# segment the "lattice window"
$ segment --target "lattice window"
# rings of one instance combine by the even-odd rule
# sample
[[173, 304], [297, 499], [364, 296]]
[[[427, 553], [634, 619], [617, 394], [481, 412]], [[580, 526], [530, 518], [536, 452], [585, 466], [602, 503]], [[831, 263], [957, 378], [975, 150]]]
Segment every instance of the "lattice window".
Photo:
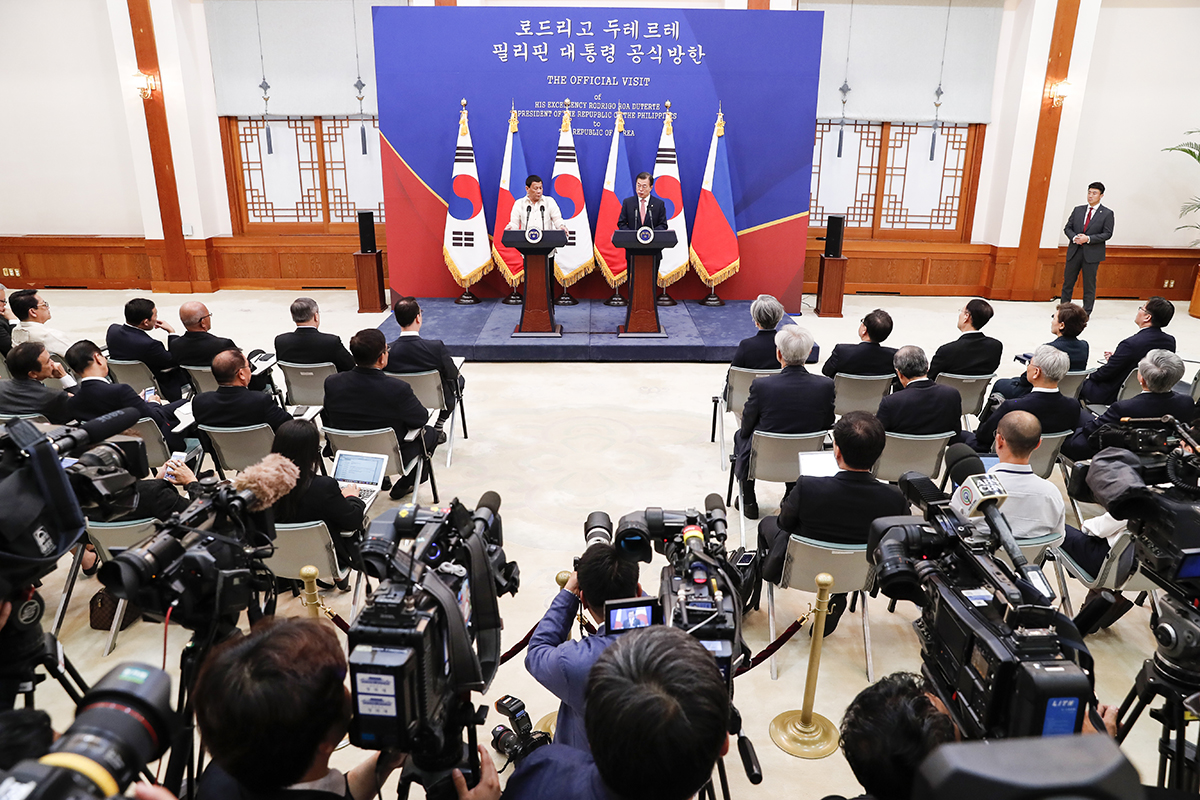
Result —
[[[384, 221], [384, 206], [379, 147], [379, 131], [377, 118], [323, 117], [321, 121], [324, 133], [326, 174], [328, 183], [330, 220], [334, 222], [357, 222], [358, 211], [374, 211], [376, 222]], [[364, 129], [367, 155], [362, 154]]]
[[[813, 167], [810, 225], [824, 227], [829, 214], [843, 214], [849, 227], [873, 227], [879, 153], [883, 127], [881, 123], [849, 121], [842, 127], [839, 121], [819, 120], [817, 125]], [[841, 136], [842, 158], [838, 157], [839, 132]]]
[[[893, 124], [890, 128], [887, 165], [884, 176], [883, 205], [879, 224], [883, 228], [917, 229], [953, 231], [957, 225], [966, 158], [969, 125], [941, 124], [934, 141], [932, 125]], [[928, 156], [933, 142], [933, 160]]]

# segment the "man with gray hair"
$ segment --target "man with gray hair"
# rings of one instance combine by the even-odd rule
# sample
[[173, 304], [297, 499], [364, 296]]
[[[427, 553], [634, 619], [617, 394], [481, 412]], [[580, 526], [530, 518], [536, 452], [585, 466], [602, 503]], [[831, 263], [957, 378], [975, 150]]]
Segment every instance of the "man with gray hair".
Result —
[[1148, 352], [1138, 364], [1138, 379], [1143, 391], [1134, 397], [1114, 403], [1098, 418], [1084, 413], [1084, 420], [1074, 436], [1063, 445], [1062, 452], [1073, 460], [1089, 459], [1099, 450], [1088, 441], [1092, 434], [1106, 425], [1114, 424], [1123, 418], [1151, 418], [1169, 415], [1188, 425], [1197, 417], [1196, 405], [1189, 396], [1173, 392], [1173, 388], [1183, 376], [1185, 369], [1182, 359], [1170, 350], [1156, 349]]
[[307, 297], [299, 297], [290, 305], [291, 318], [296, 325], [295, 331], [278, 335], [274, 341], [275, 352], [279, 361], [301, 364], [333, 363], [340, 373], [354, 368], [355, 361], [338, 336], [320, 332], [320, 311], [316, 301]]
[[755, 336], [740, 341], [730, 366], [751, 369], [774, 369], [779, 365], [776, 357], [775, 336], [777, 327], [785, 315], [785, 308], [773, 295], [760, 294], [750, 307], [751, 316], [758, 330]]
[[962, 436], [961, 423], [962, 410], [961, 395], [952, 387], [936, 383], [928, 377], [929, 363], [923, 349], [913, 344], [898, 349], [893, 359], [893, 365], [902, 389], [882, 399], [876, 415], [887, 432], [916, 435], [923, 435], [954, 432], [951, 443], [959, 442]]
[[1068, 371], [1070, 358], [1067, 353], [1049, 344], [1043, 344], [1036, 349], [1026, 368], [1026, 378], [1033, 387], [1030, 393], [1001, 403], [992, 414], [984, 419], [975, 432], [964, 434], [964, 440], [980, 452], [991, 452], [998, 425], [1005, 415], [1013, 411], [1025, 411], [1037, 418], [1042, 432], [1046, 434], [1074, 431], [1080, 426], [1082, 410], [1076, 399], [1062, 395], [1058, 388], [1059, 383]]
[[735, 474], [741, 483], [746, 516], [751, 519], [759, 518], [753, 479], [747, 480], [751, 439], [755, 431], [792, 434], [829, 430], [834, 422], [834, 387], [832, 379], [808, 373], [804, 365], [813, 347], [813, 336], [808, 330], [796, 325], [788, 325], [775, 334], [776, 360], [783, 368], [780, 374], [759, 378], [752, 382], [743, 412], [741, 429], [734, 434]]

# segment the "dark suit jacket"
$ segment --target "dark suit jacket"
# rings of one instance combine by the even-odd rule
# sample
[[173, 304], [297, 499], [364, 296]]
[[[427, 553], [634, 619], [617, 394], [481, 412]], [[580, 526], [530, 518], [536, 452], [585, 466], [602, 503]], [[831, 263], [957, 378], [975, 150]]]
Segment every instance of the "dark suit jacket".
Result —
[[72, 419], [68, 406], [70, 396], [68, 392], [52, 389], [39, 382], [25, 378], [0, 381], [0, 414], [11, 415], [42, 414], [52, 423], [63, 424]]
[[192, 401], [192, 410], [198, 424], [216, 427], [237, 427], [269, 424], [274, 431], [293, 417], [275, 403], [272, 397], [264, 393], [239, 386], [221, 386], [214, 392], [201, 392]]
[[831, 378], [838, 373], [869, 376], [894, 375], [893, 358], [897, 350], [872, 342], [860, 342], [856, 344], [836, 344], [822, 368], [822, 373]]
[[[1060, 336], [1047, 344], [1069, 355], [1069, 370], [1076, 372], [1085, 370], [1088, 364], [1089, 346], [1087, 342], [1076, 338]], [[1012, 398], [1028, 394], [1032, 391], [1032, 385], [1023, 371], [1020, 375], [1006, 381], [998, 381], [993, 391], [999, 391], [1007, 397]], [[1001, 391], [999, 387], [1006, 382], [1012, 387], [1012, 391]]]
[[295, 331], [277, 335], [274, 341], [275, 353], [279, 361], [302, 364], [333, 363], [339, 372], [351, 370], [355, 365], [354, 360], [338, 336], [321, 332], [317, 329], [310, 326], [300, 326]]
[[1062, 452], [1070, 458], [1077, 460], [1089, 458], [1097, 452], [1089, 443], [1088, 438], [1092, 433], [1107, 424], [1117, 423], [1122, 417], [1142, 418], [1163, 416], [1169, 414], [1187, 424], [1197, 417], [1197, 408], [1190, 396], [1172, 392], [1159, 393], [1143, 392], [1131, 398], [1111, 404], [1102, 416], [1096, 417], [1086, 414], [1076, 434], [1063, 445]]
[[364, 524], [365, 503], [359, 497], [344, 497], [335, 478], [314, 474], [308, 486], [302, 490], [296, 489], [273, 506], [275, 523], [299, 523], [323, 521], [329, 530], [339, 563], [344, 566], [351, 564], [353, 547], [341, 536], [341, 532], [359, 530]]
[[775, 337], [777, 329], [759, 330], [756, 335], [742, 340], [739, 344], [731, 362], [731, 366], [742, 368], [761, 370], [781, 368], [776, 355]]
[[989, 337], [978, 331], [963, 333], [958, 339], [940, 346], [930, 363], [929, 378], [934, 381], [941, 372], [962, 375], [992, 375], [998, 367], [1002, 356], [1003, 344], [999, 340]]
[[218, 353], [238, 347], [231, 339], [216, 336], [207, 331], [187, 331], [182, 335], [169, 342], [169, 353], [176, 358], [178, 364], [186, 366], [203, 366], [210, 367], [213, 359]]
[[1058, 433], [1079, 428], [1081, 424], [1083, 411], [1077, 400], [1063, 395], [1059, 391], [1051, 392], [1033, 391], [1026, 395], [1005, 401], [982, 423], [974, 434], [974, 441], [967, 441], [980, 452], [990, 452], [993, 446], [996, 431], [999, 423], [1004, 415], [1012, 411], [1026, 411], [1036, 416], [1041, 424], [1043, 434]]
[[86, 421], [120, 409], [131, 408], [137, 411], [141, 417], [148, 417], [154, 420], [162, 432], [168, 446], [173, 450], [184, 450], [184, 438], [171, 430], [179, 423], [172, 413], [175, 404], [171, 407], [147, 402], [128, 385], [83, 379], [68, 403], [68, 409], [75, 419]]
[[448, 350], [442, 341], [434, 339], [424, 339], [418, 336], [406, 336], [402, 335], [392, 342], [389, 348], [389, 357], [385, 371], [393, 373], [401, 373], [437, 370], [440, 374], [443, 392], [449, 408], [453, 410], [459, 385], [460, 377]]
[[1158, 349], [1176, 350], [1176, 339], [1158, 327], [1150, 326], [1121, 341], [1107, 362], [1096, 370], [1084, 383], [1080, 392], [1080, 399], [1086, 403], [1108, 404], [1114, 401], [1129, 373], [1136, 368], [1140, 360], [1151, 350]]
[[[181, 388], [189, 382], [186, 372], [178, 368], [180, 363], [161, 342], [153, 337], [146, 331], [124, 324], [113, 323], [107, 330], [106, 341], [109, 350], [108, 357], [120, 361], [142, 361], [151, 370], [167, 398], [173, 400], [179, 399]], [[171, 333], [168, 337], [168, 344], [173, 344], [179, 337]]]
[[780, 374], [759, 378], [752, 382], [742, 416], [742, 426], [735, 436], [736, 469], [739, 477], [745, 479], [751, 439], [755, 430], [776, 433], [803, 433], [821, 431], [831, 428], [834, 421], [834, 385], [831, 379], [809, 373], [803, 365], [786, 366]]
[[[822, 477], [800, 476], [795, 486], [782, 502], [778, 522], [780, 530], [834, 543], [863, 544], [867, 543], [870, 524], [878, 517], [908, 514], [909, 505], [898, 488], [878, 481], [868, 473], [842, 470], [834, 476]], [[842, 587], [849, 591], [855, 587]]]
[[[622, 207], [617, 223], [617, 228], [621, 230], [635, 230], [643, 226], [643, 222], [640, 218], [640, 199], [636, 194], [623, 200]], [[647, 205], [647, 216], [652, 228], [664, 230], [668, 228], [668, 218], [665, 203], [662, 199], [651, 194], [648, 198]]]
[[0, 355], [6, 356], [12, 347], [11, 341], [12, 327], [7, 319], [0, 317]]
[[961, 420], [962, 412], [961, 395], [953, 387], [937, 384], [928, 379], [910, 382], [908, 386], [883, 398], [877, 412], [877, 417], [888, 432], [916, 435], [927, 435], [953, 431], [956, 435], [950, 440], [953, 444], [961, 439]]
[[352, 370], [327, 377], [324, 384], [325, 400], [322, 416], [325, 425], [332, 428], [357, 431], [391, 427], [395, 430], [405, 456], [410, 458], [414, 449], [421, 446], [418, 442], [405, 443], [402, 438], [408, 431], [425, 427], [429, 416], [408, 384], [372, 367], [356, 367]]
[[[1084, 204], [1074, 208], [1065, 226], [1064, 232], [1069, 241], [1066, 257], [1069, 262], [1080, 249], [1085, 263], [1099, 263], [1105, 259], [1105, 243], [1113, 234], [1114, 216], [1112, 210], [1099, 203], [1085, 231], [1084, 228], [1088, 206]], [[1082, 245], [1075, 244], [1072, 240], [1081, 232], [1089, 237], [1090, 241]]]

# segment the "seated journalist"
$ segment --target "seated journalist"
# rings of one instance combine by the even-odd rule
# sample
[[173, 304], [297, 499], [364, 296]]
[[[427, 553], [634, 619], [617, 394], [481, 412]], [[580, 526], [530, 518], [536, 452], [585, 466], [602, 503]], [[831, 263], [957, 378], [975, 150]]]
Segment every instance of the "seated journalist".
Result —
[[974, 298], [967, 302], [958, 314], [957, 327], [963, 333], [958, 339], [942, 345], [936, 351], [930, 363], [929, 378], [934, 381], [941, 372], [959, 375], [992, 375], [998, 367], [1002, 356], [1003, 343], [982, 333], [982, 329], [990, 320], [994, 313], [993, 307], [985, 300]]
[[152, 300], [145, 298], [134, 298], [126, 303], [124, 310], [125, 324], [110, 324], [106, 334], [109, 358], [120, 361], [141, 361], [152, 371], [166, 399], [173, 401], [181, 399], [183, 388], [190, 380], [186, 372], [179, 367], [179, 362], [158, 339], [151, 336], [149, 332], [158, 329], [167, 332], [168, 344], [179, 338], [170, 324], [160, 319], [155, 305]]
[[[601, 653], [619, 637], [604, 630], [604, 608], [607, 601], [634, 597], [640, 594], [638, 561], [623, 556], [614, 545], [602, 543], [590, 546], [579, 559], [578, 568], [555, 598], [534, 631], [527, 650], [525, 665], [531, 675], [560, 699], [554, 739], [555, 743], [588, 751], [588, 742], [584, 723], [585, 697], [589, 672]], [[599, 626], [596, 633], [577, 641], [571, 638], [572, 626], [582, 604]]]
[[[1082, 306], [1074, 303], [1064, 303], [1059, 305], [1052, 315], [1050, 331], [1057, 337], [1047, 344], [1067, 354], [1069, 358], [1069, 370], [1075, 372], [1087, 370], [1089, 347], [1087, 342], [1078, 338], [1088, 324], [1089, 316]], [[1024, 371], [1021, 375], [1011, 378], [998, 380], [991, 390], [1009, 400], [1028, 394], [1034, 388]]]
[[61, 365], [51, 360], [46, 348], [41, 342], [26, 342], [14, 346], [6, 357], [6, 365], [13, 378], [0, 382], [0, 415], [8, 416], [29, 415], [43, 415], [53, 424], [67, 423], [72, 417], [69, 407], [70, 393], [48, 387], [42, 382], [50, 378], [62, 378], [66, 375]]
[[1002, 402], [989, 413], [982, 413], [977, 431], [964, 433], [963, 440], [980, 452], [992, 451], [998, 423], [1005, 415], [1014, 411], [1026, 411], [1038, 419], [1042, 432], [1049, 434], [1077, 430], [1084, 413], [1077, 400], [1059, 392], [1059, 383], [1069, 370], [1069, 355], [1050, 344], [1038, 346], [1026, 367], [1026, 378], [1032, 388], [1030, 392]]
[[893, 321], [889, 313], [881, 309], [875, 309], [862, 319], [858, 332], [860, 342], [856, 344], [837, 344], [821, 369], [825, 376], [832, 378], [838, 373], [855, 375], [872, 376], [892, 375], [894, 358], [897, 349], [882, 346], [882, 342], [886, 340], [893, 330]]
[[240, 349], [230, 349], [218, 353], [212, 360], [212, 373], [218, 384], [218, 390], [198, 393], [191, 403], [197, 424], [215, 427], [238, 427], [268, 424], [274, 431], [293, 417], [277, 404], [271, 395], [251, 389], [252, 371], [246, 357]]
[[1119, 343], [1115, 350], [1104, 354], [1106, 361], [1087, 378], [1080, 389], [1079, 398], [1082, 402], [1090, 404], [1112, 404], [1116, 399], [1129, 373], [1135, 369], [1146, 354], [1153, 350], [1164, 349], [1172, 352], [1176, 350], [1176, 338], [1163, 330], [1173, 318], [1174, 305], [1163, 297], [1155, 296], [1146, 301], [1135, 313], [1134, 322], [1139, 330]]
[[785, 308], [773, 295], [761, 294], [751, 303], [750, 312], [755, 325], [758, 330], [754, 336], [744, 339], [739, 343], [731, 362], [731, 366], [748, 369], [771, 370], [780, 368], [776, 355], [775, 335], [777, 327], [785, 315]]
[[880, 401], [876, 415], [886, 431], [899, 434], [924, 435], [952, 432], [954, 436], [949, 440], [952, 444], [961, 440], [962, 397], [955, 387], [936, 383], [928, 377], [929, 365], [924, 350], [914, 345], [907, 345], [896, 351], [893, 361], [899, 387]]

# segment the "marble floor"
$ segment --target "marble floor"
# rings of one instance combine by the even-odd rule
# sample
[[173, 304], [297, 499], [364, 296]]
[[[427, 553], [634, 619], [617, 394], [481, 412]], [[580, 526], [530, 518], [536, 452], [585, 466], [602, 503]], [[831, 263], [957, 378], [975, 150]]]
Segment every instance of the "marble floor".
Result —
[[[443, 500], [457, 496], [470, 506], [487, 489], [501, 494], [507, 556], [521, 564], [521, 592], [501, 600], [505, 647], [519, 640], [543, 613], [557, 590], [554, 579], [583, 548], [583, 521], [592, 510], [606, 510], [613, 518], [644, 507], [701, 507], [708, 492], [724, 493], [728, 477], [709, 438], [712, 398], [723, 382], [723, 364], [468, 363], [464, 369], [470, 439], [457, 443], [451, 468], [439, 463], [436, 472]], [[779, 679], [773, 682], [766, 664], [737, 679], [735, 699], [757, 750], [765, 778], [760, 786], [750, 786], [736, 760], [729, 765], [732, 795], [738, 798], [819, 798], [829, 793], [857, 794], [856, 783], [841, 753], [813, 762], [783, 754], [768, 737], [768, 724], [777, 713], [801, 707], [810, 638], [802, 633], [779, 651]], [[875, 307], [888, 308], [897, 323], [888, 345], [918, 344], [929, 350], [958, 335], [954, 325], [962, 298], [849, 296], [842, 319], [817, 319], [809, 306], [797, 322], [812, 329], [825, 354], [838, 342], [855, 341], [859, 318]], [[78, 584], [60, 637], [66, 651], [90, 682], [124, 660], [163, 663], [164, 631], [160, 625], [140, 621], [122, 634], [113, 656], [101, 657], [107, 634], [87, 627], [87, 599], [99, 587], [93, 577]], [[243, 348], [270, 347], [274, 334], [290, 329], [287, 307], [294, 295], [281, 292], [224, 291], [202, 297], [213, 313], [213, 332], [234, 338]], [[1097, 693], [1103, 702], [1120, 703], [1153, 645], [1146, 609], [1135, 608], [1113, 627], [1087, 640], [1097, 662]], [[825, 642], [815, 709], [836, 722], [853, 696], [867, 685], [859, 614], [847, 614], [837, 632]], [[918, 611], [903, 603], [890, 615], [883, 597], [869, 602], [875, 675], [920, 668], [919, 649], [910, 625]], [[123, 303], [138, 292], [48, 290], [56, 328], [100, 342], [108, 323], [120, 320]], [[1010, 357], [1048, 340], [1053, 303], [999, 303], [987, 332], [1007, 343], [1001, 375], [1018, 373]], [[522, 698], [535, 719], [556, 709], [556, 700], [529, 677], [518, 657], [501, 668], [482, 703], [508, 693]], [[1101, 300], [1085, 336], [1097, 356], [1134, 331], [1132, 319], [1139, 302]], [[383, 314], [358, 314], [353, 292], [313, 291], [322, 308], [322, 328], [348, 339], [357, 329], [378, 326]], [[1145, 780], [1154, 781], [1158, 725], [1145, 716], [1124, 745]], [[1182, 302], [1170, 327], [1183, 358], [1200, 359], [1200, 320], [1189, 317]], [[813, 593], [787, 589], [776, 596], [781, 629], [816, 600]], [[60, 731], [70, 722], [70, 704], [56, 684], [40, 688], [36, 702], [50, 711]], [[766, 607], [745, 619], [745, 637], [755, 653], [768, 643]], [[165, 632], [167, 669], [177, 676], [177, 658], [189, 632], [174, 626]], [[54, 617], [66, 569], [65, 565], [44, 581], [48, 620]], [[177, 306], [190, 297], [160, 294], [154, 298], [164, 319], [177, 324]], [[775, 512], [783, 485], [762, 484], [758, 493], [763, 514]], [[655, 593], [663, 558], [642, 569], [642, 586]], [[324, 599], [344, 616], [349, 616], [350, 596], [331, 590]], [[335, 754], [335, 766], [351, 766], [362, 757], [351, 748]], [[281, 614], [300, 614], [298, 601], [281, 598]], [[492, 709], [481, 738], [503, 719]], [[1078, 606], [1083, 588], [1073, 582], [1072, 595]]]

